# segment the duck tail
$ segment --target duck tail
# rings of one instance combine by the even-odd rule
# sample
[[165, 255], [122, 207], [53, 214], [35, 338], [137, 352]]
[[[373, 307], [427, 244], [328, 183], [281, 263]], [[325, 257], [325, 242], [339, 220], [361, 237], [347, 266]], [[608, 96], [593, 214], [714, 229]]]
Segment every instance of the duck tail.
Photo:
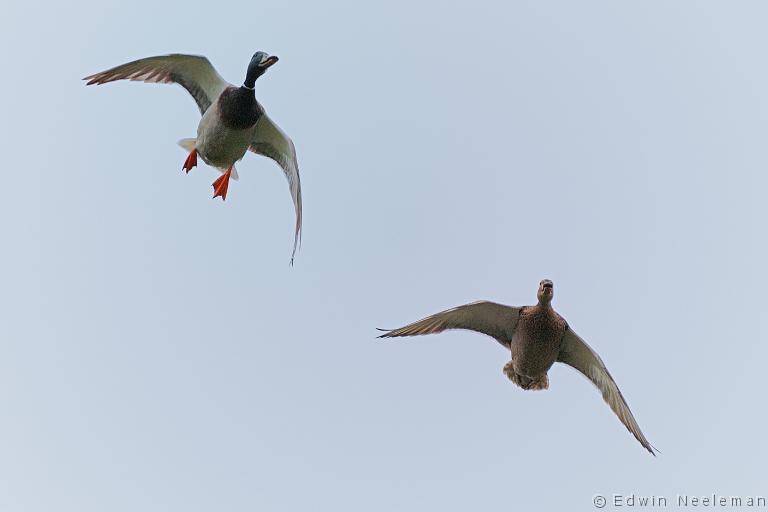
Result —
[[185, 138], [178, 141], [178, 145], [180, 146], [187, 151], [191, 151], [195, 148], [196, 140], [195, 138]]
[[534, 379], [515, 373], [512, 364], [512, 360], [505, 365], [503, 370], [506, 376], [514, 383], [525, 390], [545, 390], [549, 388], [548, 376], [545, 374]]

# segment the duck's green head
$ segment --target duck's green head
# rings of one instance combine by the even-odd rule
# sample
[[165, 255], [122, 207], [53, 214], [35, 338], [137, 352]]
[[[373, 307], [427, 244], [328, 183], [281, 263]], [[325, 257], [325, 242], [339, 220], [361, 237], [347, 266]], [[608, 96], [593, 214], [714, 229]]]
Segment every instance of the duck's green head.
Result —
[[547, 304], [552, 301], [554, 291], [553, 288], [553, 283], [550, 279], [545, 279], [540, 282], [540, 285], [538, 290], [537, 297], [540, 303]]
[[267, 69], [279, 60], [277, 56], [271, 56], [264, 52], [260, 51], [254, 54], [248, 66], [247, 73], [243, 86], [250, 89], [254, 88], [256, 79], [265, 73]]

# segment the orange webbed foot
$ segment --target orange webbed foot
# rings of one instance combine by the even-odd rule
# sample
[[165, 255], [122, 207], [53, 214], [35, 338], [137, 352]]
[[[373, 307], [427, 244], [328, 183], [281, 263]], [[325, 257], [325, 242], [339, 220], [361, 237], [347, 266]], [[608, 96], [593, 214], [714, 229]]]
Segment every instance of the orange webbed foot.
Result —
[[213, 198], [220, 196], [225, 200], [228, 188], [229, 181], [231, 174], [232, 169], [230, 166], [218, 179], [213, 182], [214, 194]]
[[187, 173], [194, 167], [197, 165], [197, 150], [193, 148], [189, 154], [182, 168]]

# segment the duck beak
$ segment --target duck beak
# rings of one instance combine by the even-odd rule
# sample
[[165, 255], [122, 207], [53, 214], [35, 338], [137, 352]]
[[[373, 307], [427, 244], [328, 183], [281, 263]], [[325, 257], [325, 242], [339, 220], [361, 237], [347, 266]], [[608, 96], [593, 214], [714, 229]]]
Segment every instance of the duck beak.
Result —
[[277, 56], [270, 56], [261, 61], [259, 65], [262, 69], [266, 69], [273, 65], [274, 64], [279, 60]]

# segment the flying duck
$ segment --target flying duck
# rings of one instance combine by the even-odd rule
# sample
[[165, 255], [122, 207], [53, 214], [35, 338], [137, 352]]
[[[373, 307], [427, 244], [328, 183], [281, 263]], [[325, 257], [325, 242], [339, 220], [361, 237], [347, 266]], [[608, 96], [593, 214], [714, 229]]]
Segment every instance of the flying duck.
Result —
[[555, 362], [565, 363], [582, 373], [596, 385], [602, 394], [603, 398], [620, 420], [647, 451], [654, 455], [655, 449], [644, 436], [620, 390], [597, 353], [570, 328], [568, 324], [551, 306], [554, 290], [553, 281], [546, 279], [540, 282], [538, 293], [538, 304], [531, 306], [513, 307], [486, 301], [475, 302], [444, 311], [397, 329], [387, 331], [381, 338], [421, 335], [438, 333], [448, 329], [465, 329], [482, 333], [494, 338], [511, 352], [512, 359], [504, 366], [503, 371], [512, 382], [526, 390], [543, 390], [549, 387], [547, 372]]
[[256, 80], [278, 61], [278, 57], [261, 52], [256, 52], [249, 63], [243, 85], [238, 87], [224, 81], [207, 58], [202, 56], [175, 54], [145, 58], [124, 64], [84, 78], [88, 85], [101, 84], [123, 79], [153, 83], [177, 83], [186, 89], [195, 100], [202, 116], [197, 128], [197, 138], [182, 139], [178, 144], [189, 152], [182, 169], [188, 173], [196, 165], [198, 155], [209, 165], [218, 169], [223, 175], [213, 182], [214, 197], [226, 198], [230, 177], [238, 179], [235, 163], [243, 158], [247, 150], [272, 159], [281, 167], [287, 177], [296, 213], [295, 235], [291, 264], [300, 238], [302, 219], [301, 186], [294, 143], [267, 115], [261, 104], [256, 100], [254, 91]]

